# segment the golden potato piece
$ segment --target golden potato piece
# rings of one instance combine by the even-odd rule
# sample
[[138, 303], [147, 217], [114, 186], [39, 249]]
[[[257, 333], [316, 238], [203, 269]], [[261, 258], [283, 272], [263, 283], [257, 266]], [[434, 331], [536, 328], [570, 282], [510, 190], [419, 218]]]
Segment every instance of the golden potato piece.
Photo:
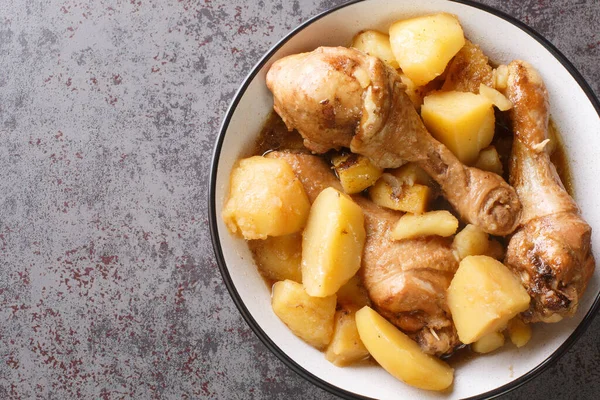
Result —
[[453, 91], [479, 93], [480, 84], [493, 85], [493, 70], [489, 63], [489, 59], [478, 46], [467, 40], [464, 45], [448, 65], [446, 78], [442, 87], [443, 91]]
[[262, 240], [251, 240], [247, 242], [253, 254], [255, 262], [260, 271], [265, 278], [277, 281], [289, 279], [298, 282], [302, 282], [301, 267], [301, 253], [302, 235], [299, 233], [289, 235], [272, 237]]
[[318, 349], [323, 349], [330, 343], [334, 328], [334, 316], [336, 309], [336, 295], [325, 297], [312, 297], [307, 294], [302, 284], [289, 280], [277, 282], [273, 285], [272, 298], [272, 308], [275, 313], [290, 329], [294, 334], [314, 347]]
[[436, 92], [425, 97], [421, 110], [423, 121], [430, 133], [452, 151], [463, 163], [471, 165], [477, 160], [480, 150], [490, 145], [495, 131], [495, 118], [492, 103], [485, 97], [471, 93], [465, 92], [449, 91], [451, 92]]
[[280, 236], [294, 233], [303, 229], [306, 223], [310, 207], [310, 203], [302, 185], [291, 168], [285, 161], [278, 159], [269, 159], [259, 156], [255, 156], [241, 160], [233, 170], [230, 177], [230, 193], [222, 213], [225, 224], [232, 233], [240, 233], [246, 239], [264, 239], [268, 236]]
[[456, 250], [459, 260], [461, 260], [470, 255], [481, 255], [486, 254], [489, 245], [488, 234], [475, 225], [469, 224], [456, 235], [453, 241], [453, 248]]
[[362, 209], [348, 196], [330, 187], [323, 190], [314, 201], [303, 236], [302, 251], [302, 281], [307, 293], [312, 296], [325, 297], [336, 293], [360, 268], [362, 252], [366, 236]]
[[390, 233], [390, 238], [395, 240], [410, 239], [426, 236], [434, 235], [446, 237], [453, 235], [456, 231], [458, 227], [458, 220], [450, 212], [443, 210], [426, 212], [420, 215], [406, 214], [399, 219], [394, 228]]
[[448, 289], [448, 304], [461, 342], [468, 344], [473, 343], [489, 333], [496, 332], [515, 316], [529, 307], [530, 297], [519, 281], [508, 268], [498, 261], [488, 256], [469, 256], [462, 260], [456, 273]]
[[432, 197], [432, 190], [427, 186], [416, 184], [411, 186], [406, 184], [400, 184], [399, 181], [390, 174], [384, 174], [375, 184], [369, 188], [369, 195], [372, 201], [380, 206], [395, 210], [409, 212], [417, 214], [424, 213], [428, 207]]
[[326, 351], [325, 356], [328, 361], [339, 367], [346, 366], [365, 359], [369, 357], [369, 353], [359, 336], [356, 324], [355, 317], [356, 308], [350, 307], [346, 307], [336, 312], [334, 317], [335, 321], [334, 331], [332, 339]]
[[463, 31], [457, 18], [453, 15], [445, 13], [439, 13], [398, 21], [391, 26], [389, 32], [392, 51], [402, 71], [418, 86], [424, 85], [443, 73], [448, 63], [465, 44]]
[[396, 69], [399, 67], [398, 63], [395, 58], [390, 45], [389, 35], [373, 30], [367, 30], [359, 33], [354, 37], [351, 47], [355, 48], [372, 56], [377, 57], [391, 66]]
[[359, 276], [355, 274], [348, 282], [341, 286], [337, 293], [337, 297], [338, 305], [342, 305], [344, 307], [356, 306], [357, 307], [362, 307], [366, 305], [370, 305], [370, 300], [368, 296], [367, 290], [365, 289]]
[[504, 345], [505, 339], [503, 334], [498, 332], [492, 332], [485, 335], [471, 345], [471, 348], [474, 352], [483, 354], [492, 352], [496, 350]]
[[371, 355], [385, 370], [395, 377], [412, 386], [423, 389], [440, 391], [449, 387], [453, 381], [453, 369], [436, 357], [423, 353], [420, 346], [375, 311], [366, 305], [356, 313], [356, 324], [361, 339]]
[[358, 193], [373, 185], [382, 174], [384, 170], [377, 167], [372, 163], [368, 157], [351, 153], [346, 153], [332, 157], [332, 162], [335, 170], [339, 178], [345, 193], [350, 194]]
[[507, 330], [511, 341], [514, 345], [520, 348], [528, 343], [532, 335], [532, 331], [531, 326], [522, 321], [519, 317], [515, 317], [508, 322]]
[[489, 146], [482, 150], [481, 150], [477, 159], [473, 166], [479, 169], [486, 171], [493, 172], [501, 176], [502, 176], [503, 172], [503, 167], [498, 153], [495, 146]]
[[506, 111], [512, 108], [512, 102], [505, 96], [497, 90], [485, 85], [482, 83], [479, 88], [479, 93], [483, 96], [487, 98], [501, 111]]

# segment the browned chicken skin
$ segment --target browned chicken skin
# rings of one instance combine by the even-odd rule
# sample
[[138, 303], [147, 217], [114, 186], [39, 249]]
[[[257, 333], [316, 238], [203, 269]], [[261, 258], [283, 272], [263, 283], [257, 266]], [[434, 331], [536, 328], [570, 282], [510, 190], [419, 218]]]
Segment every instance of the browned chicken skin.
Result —
[[314, 152], [321, 153], [333, 148], [348, 147], [355, 153], [367, 156], [376, 164], [384, 168], [397, 167], [408, 161], [415, 162], [427, 172], [440, 184], [445, 196], [466, 222], [477, 225], [487, 232], [498, 235], [506, 235], [513, 232], [519, 220], [521, 206], [514, 190], [496, 174], [464, 166], [448, 149], [429, 134], [414, 108], [396, 71], [388, 67], [380, 60], [353, 49], [341, 47], [321, 47], [312, 52], [289, 56], [275, 62], [267, 74], [267, 85], [274, 95], [274, 108], [284, 121], [289, 129], [297, 129], [304, 138], [305, 146]]
[[509, 75], [507, 95], [513, 104], [511, 116], [513, 122], [514, 140], [510, 168], [510, 182], [515, 188], [523, 207], [521, 226], [509, 242], [505, 262], [521, 279], [532, 299], [530, 309], [523, 314], [525, 319], [532, 322], [540, 321], [553, 322], [574, 313], [595, 267], [595, 263], [591, 250], [591, 227], [580, 217], [577, 205], [565, 190], [545, 148], [545, 141], [548, 137], [549, 114], [546, 88], [539, 74], [528, 64], [522, 61], [513, 61], [509, 66]]
[[[353, 197], [355, 201], [363, 210], [367, 235], [360, 274], [375, 308], [385, 317], [412, 337], [427, 353], [439, 355], [450, 353], [460, 344], [450, 314], [446, 300], [446, 291], [458, 266], [458, 262], [453, 254], [450, 241], [440, 237], [433, 237], [413, 240], [393, 241], [388, 238], [389, 232], [402, 214], [398, 212], [383, 209], [369, 200], [357, 195]], [[329, 167], [320, 157], [302, 153], [275, 151], [266, 156], [282, 159], [288, 162], [304, 186], [311, 203], [323, 189], [330, 186], [342, 190], [339, 182]]]
[[400, 241], [391, 240], [388, 235], [402, 214], [394, 211], [382, 208], [364, 198], [355, 196], [354, 200], [360, 205], [364, 213], [367, 236], [360, 273], [371, 300], [381, 314], [412, 337], [424, 351], [430, 354], [441, 355], [450, 353], [460, 344], [447, 303], [446, 293], [459, 263], [453, 253], [450, 240], [436, 236]]

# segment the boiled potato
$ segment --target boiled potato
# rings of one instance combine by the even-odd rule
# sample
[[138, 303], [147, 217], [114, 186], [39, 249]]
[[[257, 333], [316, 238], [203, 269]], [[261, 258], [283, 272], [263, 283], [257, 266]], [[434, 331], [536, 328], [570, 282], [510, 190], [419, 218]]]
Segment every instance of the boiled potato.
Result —
[[489, 245], [488, 234], [475, 225], [469, 224], [455, 236], [453, 242], [453, 248], [456, 250], [459, 260], [461, 260], [470, 255], [481, 255], [486, 254]]
[[372, 201], [380, 206], [395, 210], [409, 212], [417, 214], [424, 213], [427, 209], [432, 197], [432, 191], [428, 186], [416, 184], [412, 185], [397, 185], [393, 179], [389, 179], [389, 174], [384, 174], [381, 179], [376, 182], [368, 191]]
[[302, 281], [307, 293], [312, 296], [323, 297], [332, 295], [356, 273], [360, 267], [362, 252], [365, 240], [364, 218], [361, 208], [348, 196], [330, 187], [323, 190], [317, 197], [313, 203], [303, 235], [302, 250]]
[[254, 259], [258, 268], [264, 277], [277, 281], [289, 279], [300, 283], [302, 278], [301, 271], [301, 253], [302, 235], [299, 233], [289, 235], [272, 237], [262, 240], [251, 240], [247, 242], [254, 256]]
[[339, 178], [345, 193], [350, 194], [358, 193], [373, 185], [382, 174], [383, 170], [372, 163], [368, 157], [351, 153], [346, 153], [332, 157], [332, 162], [335, 170]]
[[489, 353], [503, 346], [505, 341], [504, 334], [497, 332], [492, 332], [485, 335], [471, 345], [471, 349], [476, 352], [484, 354]]
[[222, 213], [225, 224], [232, 233], [240, 233], [246, 239], [264, 239], [268, 236], [280, 236], [294, 233], [303, 229], [306, 223], [310, 207], [310, 203], [302, 185], [289, 165], [285, 161], [278, 159], [269, 159], [259, 156], [255, 156], [241, 160], [233, 170], [230, 177], [230, 193]]
[[527, 309], [530, 301], [530, 297], [519, 281], [508, 268], [498, 261], [488, 256], [469, 256], [461, 261], [458, 269], [448, 289], [448, 304], [461, 342], [468, 344], [475, 342], [487, 334], [498, 331], [513, 317]]
[[406, 214], [400, 218], [393, 229], [390, 233], [390, 238], [395, 240], [410, 239], [426, 236], [435, 235], [446, 237], [453, 235], [456, 231], [458, 227], [458, 220], [450, 212], [443, 210], [426, 212], [420, 215]]
[[355, 48], [363, 52], [380, 59], [396, 69], [399, 67], [398, 63], [395, 58], [390, 45], [389, 35], [373, 30], [367, 30], [361, 32], [354, 37], [351, 47]]
[[478, 46], [467, 40], [465, 44], [456, 55], [449, 64], [446, 70], [447, 75], [441, 90], [448, 91], [455, 90], [455, 91], [479, 93], [480, 84], [493, 85], [493, 72], [492, 68], [489, 64], [488, 58]]
[[338, 367], [346, 366], [365, 359], [369, 357], [369, 353], [359, 336], [355, 319], [356, 308], [351, 307], [347, 307], [339, 310], [335, 314], [335, 323], [333, 336], [325, 354], [326, 359]]
[[499, 175], [503, 175], [503, 167], [498, 153], [495, 146], [489, 146], [484, 149], [480, 151], [479, 155], [475, 163], [474, 162], [474, 167], [486, 171], [493, 172]]
[[272, 290], [272, 308], [275, 313], [290, 329], [294, 334], [314, 347], [318, 349], [324, 349], [329, 343], [333, 334], [334, 326], [334, 316], [336, 309], [336, 295], [325, 297], [313, 297], [307, 294], [302, 284], [289, 280], [274, 283]]
[[453, 381], [453, 369], [436, 357], [423, 353], [418, 344], [412, 340], [370, 307], [366, 306], [356, 312], [356, 325], [361, 339], [371, 355], [385, 370], [395, 377], [412, 386], [423, 389], [440, 391], [449, 387]]
[[361, 307], [366, 305], [370, 305], [370, 300], [367, 292], [362, 283], [362, 281], [358, 275], [354, 275], [348, 282], [341, 286], [337, 293], [337, 300], [339, 305], [346, 306], [354, 306]]
[[441, 142], [457, 156], [461, 162], [471, 165], [477, 160], [480, 150], [490, 145], [494, 135], [495, 127], [495, 118], [492, 103], [485, 97], [471, 93], [465, 92], [449, 91], [451, 92], [437, 92], [426, 97], [420, 111], [424, 123], [432, 135]]
[[457, 18], [453, 15], [445, 13], [439, 13], [398, 21], [391, 26], [389, 32], [392, 51], [402, 71], [418, 86], [424, 85], [443, 73], [448, 63], [465, 44], [463, 31]]
[[479, 88], [479, 93], [483, 96], [487, 98], [501, 111], [506, 111], [512, 108], [512, 102], [505, 96], [497, 90], [490, 87], [482, 83]]
[[508, 322], [507, 330], [511, 341], [514, 345], [520, 348], [528, 343], [531, 338], [532, 334], [532, 330], [530, 326], [524, 322], [517, 316]]

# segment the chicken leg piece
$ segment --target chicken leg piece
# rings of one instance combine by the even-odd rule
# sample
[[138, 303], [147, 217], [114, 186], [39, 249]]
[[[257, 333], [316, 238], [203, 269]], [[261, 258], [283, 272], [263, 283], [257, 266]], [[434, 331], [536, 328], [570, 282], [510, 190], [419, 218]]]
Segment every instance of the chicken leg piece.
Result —
[[365, 227], [367, 234], [360, 273], [364, 284], [374, 305], [379, 313], [410, 336], [427, 353], [439, 356], [452, 353], [460, 344], [447, 302], [447, 290], [458, 267], [458, 261], [454, 256], [450, 240], [438, 236], [398, 241], [389, 239], [389, 234], [402, 214], [391, 210], [387, 210], [362, 197], [354, 196], [355, 202], [362, 208], [365, 218]]
[[509, 242], [505, 262], [520, 278], [532, 298], [529, 310], [522, 315], [530, 322], [554, 322], [574, 313], [595, 267], [595, 262], [591, 250], [591, 227], [581, 218], [577, 205], [564, 188], [545, 148], [548, 131], [549, 114], [546, 88], [539, 74], [528, 63], [514, 60], [509, 66], [507, 95], [513, 104], [511, 115], [513, 123], [514, 138], [510, 168], [510, 182], [516, 190], [523, 207], [520, 227]]
[[[446, 302], [446, 291], [459, 264], [454, 256], [449, 240], [439, 237], [399, 241], [392, 241], [387, 237], [402, 213], [383, 209], [365, 198], [357, 195], [352, 198], [362, 209], [365, 216], [366, 240], [361, 269], [359, 273], [375, 308], [378, 312], [412, 337], [424, 351], [430, 354], [441, 355], [451, 353], [460, 343]], [[315, 199], [324, 188], [331, 186], [342, 191], [341, 185], [328, 166], [320, 157], [308, 154], [280, 151], [273, 151], [266, 156], [282, 159], [288, 162], [303, 185], [311, 202]]]
[[506, 235], [513, 232], [519, 220], [521, 206], [515, 191], [498, 175], [465, 166], [443, 145], [430, 135], [414, 108], [396, 71], [386, 65], [378, 59], [367, 55], [355, 49], [340, 47], [321, 47], [312, 52], [289, 56], [274, 62], [267, 75], [267, 85], [274, 95], [274, 108], [290, 130], [297, 129], [303, 137], [305, 146], [316, 153], [322, 153], [333, 148], [348, 147], [354, 152], [369, 157], [374, 163], [383, 168], [397, 167], [408, 161], [415, 162], [440, 184], [445, 196], [465, 221], [479, 226], [486, 232], [497, 235]]

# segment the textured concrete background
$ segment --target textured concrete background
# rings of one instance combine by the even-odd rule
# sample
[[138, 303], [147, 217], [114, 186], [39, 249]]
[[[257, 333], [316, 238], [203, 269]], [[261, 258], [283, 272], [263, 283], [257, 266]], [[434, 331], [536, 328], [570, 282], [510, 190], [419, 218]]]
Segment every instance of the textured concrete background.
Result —
[[[0, 399], [134, 398], [297, 399], [329, 399], [334, 397], [304, 381], [288, 369], [260, 343], [242, 319], [224, 287], [214, 259], [207, 226], [207, 180], [213, 142], [229, 101], [251, 67], [272, 44], [302, 21], [342, 1], [281, 1], [203, 0], [0, 0], [0, 312]], [[488, 0], [484, 3], [500, 8], [537, 29], [569, 57], [598, 94], [600, 90], [600, 7], [598, 1], [514, 1]], [[532, 382], [509, 395], [506, 399], [597, 398], [600, 391], [600, 319], [596, 319], [583, 337], [559, 363]]]

